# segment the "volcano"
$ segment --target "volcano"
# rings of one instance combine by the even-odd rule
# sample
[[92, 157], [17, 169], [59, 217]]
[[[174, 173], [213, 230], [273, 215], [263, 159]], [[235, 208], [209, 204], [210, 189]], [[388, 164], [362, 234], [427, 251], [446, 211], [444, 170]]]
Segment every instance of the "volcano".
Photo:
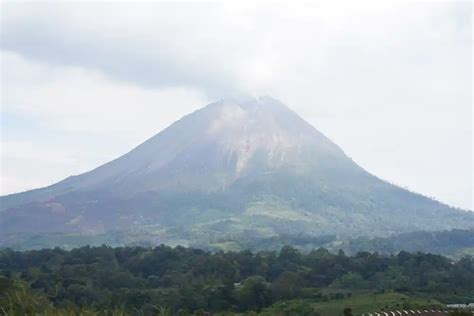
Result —
[[270, 97], [260, 97], [243, 100], [224, 100], [213, 103], [184, 117], [126, 154], [89, 172], [68, 178], [48, 187], [0, 197], [0, 241], [10, 240], [11, 236], [21, 234], [76, 234], [91, 236], [121, 231], [136, 235], [145, 232], [153, 241], [188, 245], [197, 240], [204, 241], [218, 238], [267, 237], [288, 234], [359, 236], [381, 236], [423, 230], [429, 231], [474, 227], [474, 215], [470, 212], [452, 208], [439, 202], [388, 183], [367, 172], [346, 155], [338, 146], [282, 103]]

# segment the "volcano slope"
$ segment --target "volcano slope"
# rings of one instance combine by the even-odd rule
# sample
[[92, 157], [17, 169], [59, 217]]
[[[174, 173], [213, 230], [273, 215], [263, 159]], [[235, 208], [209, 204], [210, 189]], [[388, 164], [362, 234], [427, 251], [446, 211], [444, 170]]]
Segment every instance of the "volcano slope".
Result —
[[189, 245], [196, 241], [270, 237], [282, 234], [292, 234], [353, 236], [386, 236], [391, 234], [424, 230], [429, 231], [474, 227], [474, 214], [454, 208], [388, 183], [367, 172], [350, 159], [341, 149], [282, 103], [270, 97], [261, 97], [243, 101], [226, 100], [213, 103], [184, 117], [126, 154], [89, 172], [68, 178], [48, 187], [0, 197], [0, 242], [7, 243], [20, 234], [78, 234], [82, 236], [123, 232], [128, 239], [146, 239], [152, 242]]

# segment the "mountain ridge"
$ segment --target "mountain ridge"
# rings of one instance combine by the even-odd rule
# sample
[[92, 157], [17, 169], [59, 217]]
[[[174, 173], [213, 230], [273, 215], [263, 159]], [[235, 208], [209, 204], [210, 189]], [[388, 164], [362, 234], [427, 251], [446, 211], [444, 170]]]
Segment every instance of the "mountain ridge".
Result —
[[46, 188], [0, 197], [4, 211], [0, 213], [0, 225], [4, 235], [19, 233], [79, 232], [89, 234], [105, 233], [114, 229], [134, 229], [156, 233], [160, 240], [188, 242], [197, 238], [205, 239], [228, 234], [247, 234], [265, 237], [301, 231], [314, 235], [333, 233], [348, 235], [387, 235], [396, 232], [474, 227], [474, 215], [456, 209], [388, 183], [367, 172], [353, 161], [337, 145], [281, 102], [268, 96], [244, 100], [221, 100], [187, 115], [122, 156], [83, 174], [70, 177]]

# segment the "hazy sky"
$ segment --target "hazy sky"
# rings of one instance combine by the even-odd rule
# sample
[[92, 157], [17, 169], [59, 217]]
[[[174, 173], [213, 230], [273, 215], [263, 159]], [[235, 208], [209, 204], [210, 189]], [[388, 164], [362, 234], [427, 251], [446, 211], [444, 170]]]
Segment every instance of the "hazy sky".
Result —
[[270, 95], [281, 100], [333, 140], [351, 157], [369, 171], [391, 182], [459, 207], [472, 208], [472, 118], [472, 4], [468, 2], [336, 2], [261, 2], [257, 5], [250, 2], [172, 3], [24, 3], [3, 1], [1, 5], [1, 195], [51, 184], [70, 175], [87, 171], [126, 152], [184, 115], [217, 99], [239, 94]]

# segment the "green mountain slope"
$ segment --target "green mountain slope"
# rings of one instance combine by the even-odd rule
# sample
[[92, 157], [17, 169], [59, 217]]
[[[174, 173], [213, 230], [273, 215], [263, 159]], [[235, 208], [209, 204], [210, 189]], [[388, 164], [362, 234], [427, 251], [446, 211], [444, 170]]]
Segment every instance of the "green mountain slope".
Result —
[[107, 233], [113, 231], [132, 231], [154, 242], [190, 244], [194, 242], [241, 236], [263, 238], [284, 234], [304, 233], [310, 235], [337, 234], [343, 236], [385, 236], [391, 234], [423, 230], [427, 231], [474, 227], [474, 217], [472, 213], [452, 208], [446, 205], [387, 183], [368, 173], [351, 160], [339, 147], [280, 102], [269, 97], [241, 101], [231, 100], [216, 102], [183, 118], [123, 156], [84, 174], [71, 177], [47, 188], [1, 197], [0, 240], [6, 240], [17, 234], [60, 233], [90, 235]]

